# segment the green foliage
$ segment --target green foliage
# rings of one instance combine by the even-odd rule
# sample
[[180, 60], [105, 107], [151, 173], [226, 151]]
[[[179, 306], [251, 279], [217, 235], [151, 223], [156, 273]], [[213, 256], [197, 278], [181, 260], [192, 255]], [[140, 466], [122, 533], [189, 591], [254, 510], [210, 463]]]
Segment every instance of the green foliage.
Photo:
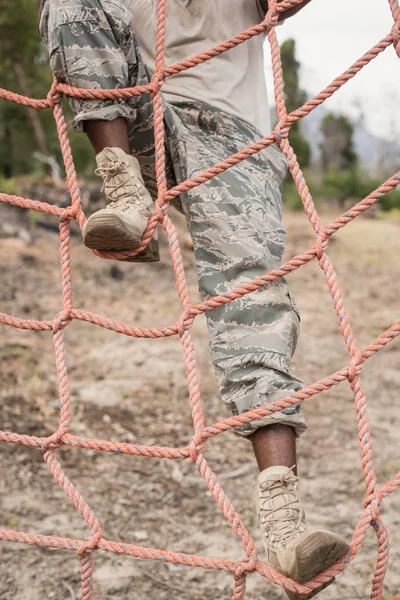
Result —
[[[313, 200], [315, 204], [330, 200], [336, 200], [340, 204], [347, 200], [355, 203], [365, 198], [372, 192], [379, 188], [382, 183], [381, 179], [372, 177], [366, 172], [359, 168], [355, 167], [344, 171], [337, 171], [333, 170], [322, 173], [322, 177], [318, 177], [311, 172], [307, 171], [305, 175]], [[303, 206], [294, 182], [290, 179], [285, 181], [283, 189], [283, 201], [285, 209], [293, 211], [302, 210]], [[379, 201], [379, 205], [383, 211], [392, 211], [395, 213], [400, 211], [400, 187], [382, 196]]]
[[285, 182], [282, 195], [283, 203], [285, 210], [287, 210], [295, 212], [303, 210], [303, 205], [296, 186], [293, 181], [286, 180]]
[[[372, 192], [377, 189], [382, 185], [382, 179], [369, 177], [368, 175], [359, 170], [358, 171], [358, 194], [354, 196], [359, 199], [362, 199], [366, 197]], [[383, 211], [391, 211], [400, 209], [400, 189], [398, 186], [396, 189], [380, 197], [379, 203]]]
[[[22, 72], [22, 81], [30, 96], [38, 98], [45, 98], [52, 83], [52, 76], [48, 63], [47, 50], [42, 42], [37, 29], [37, 0], [0, 0], [0, 73], [1, 87], [26, 95], [21, 86], [21, 70]], [[34, 173], [39, 175], [45, 173], [45, 167], [32, 156], [38, 149], [38, 140], [34, 132], [27, 108], [0, 99], [0, 176], [5, 178]], [[54, 119], [50, 110], [37, 111], [40, 126], [44, 134], [45, 143], [50, 154], [54, 155], [62, 165], [62, 159]], [[72, 145], [78, 172], [85, 174], [93, 161], [93, 153], [85, 136], [73, 135]], [[65, 101], [64, 108], [71, 114]]]
[[357, 156], [354, 150], [353, 143], [354, 126], [348, 118], [343, 115], [337, 115], [330, 113], [325, 116], [322, 122], [321, 128], [324, 138], [321, 148], [322, 154], [322, 164], [324, 169], [329, 170], [350, 170], [357, 164]]
[[323, 174], [323, 192], [325, 197], [330, 198], [336, 198], [340, 197], [347, 198], [357, 198], [362, 197], [362, 189], [360, 172], [357, 168], [338, 171], [338, 170], [325, 171]]
[[[20, 65], [26, 76], [26, 82], [33, 94], [47, 88], [49, 82], [43, 83], [47, 76], [40, 64], [35, 64], [35, 60], [40, 54], [40, 39], [36, 29], [36, 4], [30, 0], [19, 0], [17, 7], [14, 0], [0, 0], [0, 76], [3, 87], [22, 94], [15, 68], [16, 64]], [[1, 100], [0, 105], [0, 174], [9, 177], [30, 168], [30, 154], [37, 147], [31, 126], [29, 122], [26, 108]]]
[[[324, 172], [321, 187], [317, 192], [320, 197], [324, 199], [352, 199], [358, 201], [366, 197], [372, 192], [380, 187], [382, 180], [378, 178], [374, 178], [370, 176], [361, 169], [357, 167], [340, 171], [334, 170]], [[383, 211], [388, 211], [395, 209], [400, 209], [400, 188], [396, 189], [382, 196], [379, 203]]]
[[16, 183], [14, 179], [7, 179], [3, 177], [0, 177], [0, 188], [1, 192], [6, 193], [4, 194], [15, 195], [16, 193]]
[[311, 149], [310, 145], [306, 139], [302, 134], [299, 127], [299, 123], [297, 121], [292, 127], [289, 136], [289, 140], [293, 148], [300, 165], [302, 169], [306, 168], [310, 164], [311, 156]]
[[299, 75], [300, 64], [296, 58], [296, 45], [294, 39], [287, 39], [281, 46], [281, 58], [282, 62], [285, 88], [285, 101], [288, 112], [292, 112], [306, 102], [306, 92], [300, 88]]
[[[286, 210], [297, 211], [303, 210], [303, 204], [298, 192], [297, 188], [291, 176], [287, 178], [284, 183], [282, 195], [283, 203]], [[306, 171], [304, 174], [312, 197], [315, 204], [320, 197], [320, 187], [316, 179], [313, 175], [311, 171]]]
[[[283, 68], [284, 87], [285, 101], [288, 112], [291, 112], [303, 105], [306, 100], [306, 92], [300, 88], [299, 75], [300, 64], [296, 58], [296, 51], [295, 40], [289, 38], [281, 45], [281, 56]], [[310, 145], [301, 133], [299, 122], [295, 122], [292, 126], [289, 136], [289, 140], [300, 163], [303, 168], [307, 167], [310, 163], [311, 155]]]
[[[1, 0], [0, 9], [0, 55], [2, 59], [0, 66], [2, 82], [6, 85], [12, 82], [13, 61], [17, 61], [22, 64], [28, 66], [32, 59], [38, 55], [40, 40], [36, 30], [37, 18], [37, 4], [31, 0], [18, 0], [17, 6], [15, 0]], [[7, 75], [11, 75], [10, 79]]]
[[[81, 133], [77, 133], [71, 130], [70, 129], [69, 135], [74, 161], [75, 166], [78, 174], [89, 178], [94, 176], [95, 165], [94, 152], [92, 147], [88, 141], [87, 137]], [[59, 145], [57, 139], [58, 153], [59, 151]], [[60, 155], [60, 162], [61, 160], [61, 153]]]
[[40, 213], [34, 210], [30, 210], [29, 212], [28, 210], [28, 217], [31, 228], [34, 229], [37, 225], [40, 220]]
[[400, 211], [400, 189], [398, 188], [390, 192], [384, 196], [380, 199], [379, 203], [384, 211]]

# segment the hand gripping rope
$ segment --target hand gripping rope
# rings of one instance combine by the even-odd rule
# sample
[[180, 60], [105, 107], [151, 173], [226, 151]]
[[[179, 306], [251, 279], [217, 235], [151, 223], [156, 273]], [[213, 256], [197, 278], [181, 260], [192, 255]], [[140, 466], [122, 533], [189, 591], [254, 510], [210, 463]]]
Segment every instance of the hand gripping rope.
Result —
[[[21, 329], [53, 332], [60, 401], [59, 427], [50, 437], [43, 438], [0, 430], [0, 441], [38, 448], [55, 480], [84, 518], [91, 532], [85, 541], [0, 529], [0, 539], [45, 547], [69, 549], [78, 553], [81, 563], [82, 599], [88, 600], [93, 597], [92, 561], [94, 552], [100, 550], [146, 559], [232, 572], [234, 579], [233, 600], [241, 600], [245, 595], [247, 574], [256, 571], [271, 582], [307, 595], [344, 570], [361, 548], [369, 525], [375, 529], [378, 547], [376, 567], [372, 580], [372, 600], [381, 599], [389, 554], [388, 533], [380, 517], [381, 501], [400, 485], [400, 472], [382, 487], [378, 487], [374, 470], [366, 398], [360, 377], [365, 361], [400, 334], [400, 320], [363, 349], [358, 346], [349, 321], [338, 280], [327, 253], [330, 237], [399, 184], [400, 171], [348, 211], [327, 225], [322, 224], [296, 157], [288, 139], [291, 126], [327, 99], [391, 44], [400, 58], [400, 9], [396, 0], [388, 0], [394, 22], [390, 33], [319, 94], [289, 115], [285, 107], [281, 59], [275, 28], [279, 14], [304, 0], [270, 0], [268, 12], [262, 22], [209, 50], [171, 66], [164, 66], [166, 0], [158, 0], [156, 55], [156, 70], [149, 85], [111, 91], [80, 89], [54, 82], [46, 100], [33, 99], [0, 89], [0, 98], [37, 109], [52, 108], [63, 155], [72, 205], [65, 209], [31, 199], [0, 193], [0, 202], [50, 214], [59, 217], [63, 309], [50, 321], [25, 320], [0, 312], [0, 323]], [[306, 400], [347, 379], [353, 392], [358, 425], [362, 467], [367, 491], [363, 510], [353, 535], [349, 554], [327, 570], [302, 586], [279, 574], [258, 559], [253, 540], [211, 470], [204, 456], [205, 441], [219, 434]], [[61, 104], [63, 94], [83, 99], [126, 98], [150, 93], [153, 101], [158, 197], [140, 248], [134, 252], [95, 252], [100, 258], [125, 259], [143, 250], [151, 239], [157, 225], [161, 224], [168, 237], [181, 310], [180, 319], [172, 325], [150, 328], [138, 328], [108, 319], [73, 307], [70, 246], [70, 221], [76, 219], [81, 229], [86, 221], [81, 205], [79, 189]], [[347, 366], [288, 397], [208, 426], [204, 422], [190, 329], [196, 316], [268, 285], [313, 260], [317, 260], [326, 278], [341, 332], [349, 354]], [[194, 188], [272, 144], [277, 143], [287, 158], [291, 172], [316, 237], [311, 247], [274, 270], [221, 296], [216, 296], [198, 304], [190, 303], [176, 230], [168, 215], [168, 203], [181, 193]], [[185, 358], [194, 431], [189, 446], [180, 448], [139, 445], [79, 437], [71, 433], [70, 396], [62, 331], [74, 318], [126, 335], [138, 338], [156, 338], [179, 335]], [[165, 551], [107, 540], [103, 536], [100, 522], [89, 506], [66, 476], [56, 457], [56, 450], [62, 445], [140, 456], [192, 460], [243, 547], [245, 555], [241, 562]], [[189, 180], [167, 190], [165, 168], [164, 131], [161, 92], [165, 79], [213, 58], [257, 35], [265, 33], [268, 37], [272, 53], [275, 99], [279, 122], [271, 134]]]

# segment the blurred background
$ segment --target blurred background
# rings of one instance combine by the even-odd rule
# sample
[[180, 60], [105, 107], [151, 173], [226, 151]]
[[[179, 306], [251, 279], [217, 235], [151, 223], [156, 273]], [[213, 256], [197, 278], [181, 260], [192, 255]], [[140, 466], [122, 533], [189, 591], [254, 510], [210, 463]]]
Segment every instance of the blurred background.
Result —
[[[72, 404], [72, 432], [77, 435], [134, 443], [180, 446], [188, 444], [192, 433], [185, 371], [179, 340], [173, 337], [155, 341], [125, 337], [87, 323], [74, 321], [64, 330]], [[56, 454], [66, 473], [101, 520], [106, 538], [144, 546], [237, 559], [243, 551], [191, 462], [173, 462], [63, 447]], [[398, 106], [399, 62], [391, 46], [332, 98], [293, 128], [290, 137], [324, 223], [328, 223], [400, 169]], [[299, 469], [304, 489], [303, 498], [310, 525], [336, 531], [350, 540], [363, 508], [365, 492], [352, 391], [346, 382], [303, 404], [310, 430], [299, 441]], [[305, 11], [276, 29], [282, 48], [288, 110], [294, 110], [332, 81], [392, 29], [391, 14], [386, 0], [314, 0]], [[398, 320], [399, 278], [400, 189], [381, 198], [379, 204], [338, 232], [330, 242], [329, 255], [336, 268], [355, 335], [362, 348]], [[166, 325], [177, 321], [179, 310], [167, 242], [161, 231], [161, 263], [138, 264], [101, 260], [83, 246], [79, 230], [72, 222], [72, 269], [75, 307], [138, 326]], [[58, 221], [53, 217], [0, 204], [0, 310], [21, 318], [51, 320], [61, 309]], [[59, 405], [53, 345], [50, 334], [0, 327], [0, 430], [48, 436], [57, 428]], [[34, 111], [0, 100], [0, 191], [67, 206], [70, 200], [51, 111]], [[0, 528], [83, 539], [88, 533], [84, 521], [54, 482], [39, 451], [30, 447], [0, 444]], [[97, 552], [94, 557], [95, 598], [121, 600], [212, 600], [230, 598], [233, 586], [231, 575]], [[294, 371], [309, 384], [343, 367], [349, 361], [323, 274], [315, 261], [289, 275], [291, 288], [301, 312], [302, 332], [293, 364]], [[79, 561], [74, 553], [0, 542], [0, 600], [74, 600], [80, 597]], [[45, 98], [51, 83], [47, 53], [37, 33], [36, 0], [0, 0], [0, 87], [30, 96]], [[396, 340], [366, 363], [362, 379], [368, 395], [375, 468], [380, 485], [398, 472], [400, 359], [399, 344]], [[250, 495], [258, 472], [249, 443], [228, 433], [209, 440], [205, 454], [264, 557]], [[368, 598], [376, 559], [376, 539], [371, 527], [359, 556], [330, 588], [321, 593], [321, 599], [359, 600]], [[197, 318], [193, 330], [206, 422], [210, 424], [227, 417], [218, 394], [209, 355], [205, 319]], [[288, 233], [286, 259], [307, 250], [315, 238], [290, 177], [284, 185], [285, 223]], [[84, 135], [70, 134], [85, 212], [104, 205], [99, 182], [93, 175], [94, 155]], [[382, 517], [390, 532], [391, 561], [385, 584], [384, 600], [400, 592], [400, 518], [396, 493], [383, 501]], [[184, 261], [192, 302], [198, 298], [193, 252], [183, 217], [173, 210], [169, 211], [181, 235]], [[254, 574], [248, 578], [248, 600], [279, 600], [284, 594]], [[265, 49], [267, 86], [273, 103], [269, 48]]]
[[[397, 172], [400, 156], [398, 112], [400, 93], [395, 74], [398, 68], [398, 58], [391, 49], [382, 53], [330, 98], [298, 123], [291, 137], [294, 149], [305, 172], [314, 198], [318, 202], [337, 202], [347, 206], [370, 193], [382, 181]], [[318, 93], [389, 33], [393, 24], [388, 2], [371, 0], [337, 0], [334, 5], [328, 0], [320, 0], [276, 29], [277, 35], [281, 44], [288, 109], [293, 110]], [[383, 198], [378, 208], [396, 215], [400, 205], [400, 190]], [[300, 206], [295, 187], [287, 185], [284, 198], [289, 208]], [[268, 90], [273, 90], [268, 45], [265, 49], [266, 77]]]

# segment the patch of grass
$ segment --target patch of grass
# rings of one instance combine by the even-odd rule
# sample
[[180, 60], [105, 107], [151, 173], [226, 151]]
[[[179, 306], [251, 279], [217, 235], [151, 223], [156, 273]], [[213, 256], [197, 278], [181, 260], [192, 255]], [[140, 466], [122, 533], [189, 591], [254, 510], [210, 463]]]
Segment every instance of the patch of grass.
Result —
[[16, 182], [14, 178], [6, 178], [0, 177], [0, 191], [7, 194], [14, 195], [16, 194]]
[[285, 209], [291, 211], [295, 212], [303, 210], [303, 205], [297, 189], [294, 183], [285, 183], [282, 196]]
[[377, 473], [378, 479], [383, 481], [384, 482], [385, 482], [391, 479], [398, 471], [398, 464], [395, 462], [397, 461], [389, 460], [377, 469]]
[[40, 219], [40, 214], [38, 211], [34, 210], [29, 210], [28, 215], [30, 227], [35, 228]]
[[5, 515], [5, 520], [8, 526], [12, 529], [16, 529], [18, 525], [20, 522], [20, 517], [17, 515], [11, 512], [6, 512]]

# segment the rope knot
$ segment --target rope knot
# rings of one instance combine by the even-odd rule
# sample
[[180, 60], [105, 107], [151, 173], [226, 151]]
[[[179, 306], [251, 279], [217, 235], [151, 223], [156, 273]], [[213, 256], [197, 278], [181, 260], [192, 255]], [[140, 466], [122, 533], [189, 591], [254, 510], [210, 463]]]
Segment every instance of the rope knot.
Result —
[[283, 140], [287, 138], [290, 130], [290, 126], [287, 121], [287, 114], [285, 114], [285, 115], [281, 117], [278, 123], [275, 128], [274, 133], [277, 142], [279, 146]]
[[95, 522], [92, 528], [92, 533], [90, 537], [79, 545], [77, 552], [80, 557], [82, 557], [86, 554], [93, 552], [97, 548], [100, 541], [102, 537], [102, 531], [99, 520], [96, 517]]
[[315, 245], [316, 255], [320, 261], [324, 252], [325, 252], [328, 245], [329, 235], [327, 228], [325, 226], [321, 225], [319, 228], [316, 239], [314, 245]]
[[353, 381], [357, 377], [359, 376], [364, 366], [364, 362], [361, 351], [357, 349], [351, 358], [348, 369], [348, 377], [349, 381]]
[[157, 94], [161, 89], [165, 81], [165, 75], [163, 70], [160, 70], [155, 72], [151, 78], [151, 83], [153, 91], [153, 94]]
[[53, 77], [53, 82], [51, 87], [47, 95], [46, 100], [47, 103], [50, 108], [54, 108], [55, 106], [61, 102], [63, 95], [58, 89], [58, 84], [57, 80]]
[[64, 444], [62, 438], [64, 434], [68, 433], [69, 426], [66, 427], [60, 426], [54, 433], [44, 440], [44, 446], [48, 451], [53, 451], [57, 449]]
[[184, 306], [184, 308], [177, 323], [177, 330], [180, 338], [182, 337], [186, 331], [190, 330], [194, 321], [194, 317], [191, 317], [191, 312], [190, 305]]
[[65, 222], [73, 220], [76, 218], [76, 214], [78, 209], [78, 205], [70, 205], [64, 209], [60, 217], [60, 222]]
[[59, 448], [63, 443], [61, 437], [65, 432], [64, 430], [61, 434], [59, 429], [53, 434], [46, 438], [41, 440], [42, 451], [44, 454], [48, 453], [53, 452]]
[[374, 494], [365, 500], [365, 507], [369, 506], [371, 518], [371, 523], [373, 523], [379, 519], [382, 502], [383, 498], [383, 494], [379, 488], [376, 488]]
[[72, 320], [71, 311], [72, 313], [72, 307], [68, 307], [56, 315], [53, 321], [53, 333], [55, 333], [65, 328]]
[[188, 449], [191, 460], [196, 464], [199, 454], [203, 452], [205, 443], [202, 439], [202, 435], [200, 431], [196, 431], [191, 440], [188, 446]]
[[256, 556], [246, 556], [235, 571], [234, 574], [235, 579], [239, 579], [245, 577], [247, 574], [255, 571], [257, 567], [257, 562], [258, 560]]
[[159, 204], [161, 205], [156, 204], [154, 210], [153, 217], [154, 215], [157, 219], [158, 223], [162, 223], [166, 214], [166, 211], [168, 207], [168, 205], [163, 202]]

